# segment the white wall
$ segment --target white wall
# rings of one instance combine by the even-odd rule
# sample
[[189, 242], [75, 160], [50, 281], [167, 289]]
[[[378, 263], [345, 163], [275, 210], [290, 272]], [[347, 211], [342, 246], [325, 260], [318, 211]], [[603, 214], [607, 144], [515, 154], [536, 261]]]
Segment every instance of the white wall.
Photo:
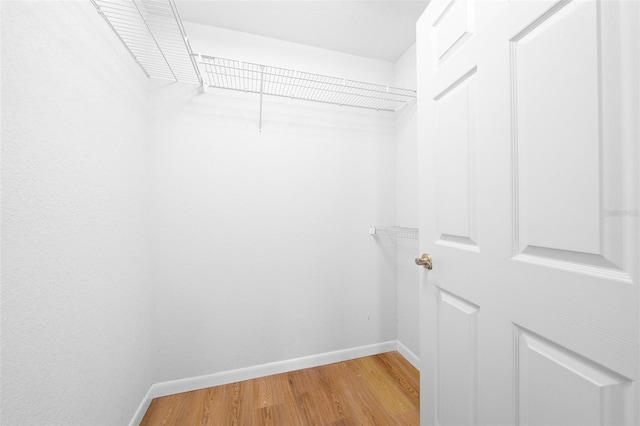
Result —
[[[396, 125], [396, 137], [397, 167], [396, 210], [397, 224], [401, 226], [418, 228], [418, 169], [417, 150], [418, 146], [417, 135], [416, 103], [414, 101], [398, 113]], [[419, 358], [419, 271], [414, 262], [414, 258], [419, 257], [417, 240], [397, 238], [397, 283], [398, 317], [397, 324], [398, 341]], [[416, 47], [414, 43], [395, 64], [395, 85], [404, 88], [416, 89]]]
[[[258, 103], [255, 95], [219, 91], [203, 95], [191, 86], [148, 81], [88, 2], [2, 2], [2, 167], [1, 412], [3, 424], [120, 424], [128, 422], [151, 383], [200, 375], [393, 340], [401, 334], [398, 316], [396, 248], [367, 235], [368, 225], [401, 223], [407, 210], [396, 206], [396, 187], [402, 191], [395, 139], [411, 139], [393, 114], [278, 99], [264, 99], [264, 134], [257, 134]], [[188, 25], [191, 42], [200, 52], [391, 85], [403, 66], [243, 34]]]
[[[154, 345], [156, 381], [201, 375], [393, 340], [396, 336], [395, 251], [378, 243], [366, 232], [370, 224], [395, 223], [395, 120], [393, 114], [265, 97], [263, 133], [258, 133], [258, 96], [221, 90], [203, 95], [191, 87], [166, 83], [151, 91], [151, 125], [154, 144], [153, 168], [154, 256]], [[304, 59], [319, 50], [277, 41], [222, 30], [196, 31], [189, 24], [186, 29], [195, 48], [214, 42], [221, 31], [226, 34], [221, 43], [236, 46], [243, 60], [260, 62], [269, 55], [274, 63], [314, 72], [339, 73], [345, 61], [353, 74], [373, 74], [372, 61], [334, 52], [324, 52], [322, 72]], [[377, 80], [389, 79], [393, 66], [382, 63]]]
[[151, 383], [150, 296], [146, 198], [147, 188], [146, 78], [88, 2], [2, 2], [2, 280], [1, 411], [3, 424], [127, 424]]

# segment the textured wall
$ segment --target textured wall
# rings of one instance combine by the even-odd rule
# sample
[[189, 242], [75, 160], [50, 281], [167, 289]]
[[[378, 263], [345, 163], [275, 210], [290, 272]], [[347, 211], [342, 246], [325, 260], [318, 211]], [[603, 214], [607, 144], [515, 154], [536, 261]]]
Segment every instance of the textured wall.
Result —
[[[151, 92], [151, 122], [154, 144], [153, 167], [154, 256], [156, 380], [166, 380], [212, 373], [396, 339], [395, 250], [377, 243], [367, 232], [369, 224], [395, 222], [395, 115], [265, 96], [263, 134], [258, 133], [258, 96], [216, 90], [201, 96], [195, 88], [162, 84]], [[371, 73], [370, 62], [334, 52], [325, 56], [338, 70], [344, 60]], [[294, 60], [304, 47], [291, 48], [286, 46], [272, 51], [273, 61]], [[236, 50], [264, 52], [266, 48], [258, 38]], [[190, 39], [196, 48], [202, 45], [189, 27]], [[297, 69], [304, 69], [304, 55], [299, 56]], [[384, 79], [391, 67], [380, 67]], [[224, 42], [234, 43], [229, 33]]]
[[2, 389], [1, 408], [3, 424], [123, 424], [129, 421], [151, 383], [150, 300], [146, 198], [148, 174], [147, 170], [146, 79], [88, 2], [2, 2], [2, 273], [1, 316], [2, 326], [1, 375]]
[[[258, 105], [255, 95], [215, 92], [203, 95], [190, 86], [147, 80], [88, 2], [2, 2], [2, 167], [1, 412], [3, 424], [118, 424], [127, 423], [151, 383], [239, 368], [391, 340], [397, 338], [396, 248], [367, 235], [368, 224], [396, 224], [396, 148], [394, 141], [402, 132], [392, 114], [277, 99], [265, 99], [263, 135], [257, 133]], [[392, 85], [393, 64], [228, 32], [223, 39], [244, 59]], [[195, 37], [196, 49], [217, 44]]]

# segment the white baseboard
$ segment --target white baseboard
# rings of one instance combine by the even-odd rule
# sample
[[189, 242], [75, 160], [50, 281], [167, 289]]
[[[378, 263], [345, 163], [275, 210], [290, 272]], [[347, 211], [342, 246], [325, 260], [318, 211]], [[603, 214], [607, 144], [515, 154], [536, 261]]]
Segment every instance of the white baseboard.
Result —
[[129, 426], [138, 426], [141, 422], [149, 407], [153, 398], [152, 393], [153, 385], [152, 385], [138, 407], [134, 415], [129, 424]]
[[158, 383], [151, 387], [152, 398], [164, 396], [242, 381], [277, 374], [339, 362], [357, 358], [381, 353], [396, 350], [396, 341], [381, 343], [303, 357], [227, 371], [206, 375]]
[[397, 350], [413, 365], [418, 368], [419, 362], [417, 357], [403, 345], [397, 341], [389, 341], [380, 343], [313, 355], [309, 356], [265, 364], [200, 376], [157, 383], [151, 386], [131, 421], [129, 426], [137, 426], [141, 421], [153, 398], [165, 396], [207, 388], [277, 374], [335, 363]]
[[406, 359], [419, 371], [420, 369], [420, 360], [415, 354], [399, 341], [397, 341], [397, 351]]

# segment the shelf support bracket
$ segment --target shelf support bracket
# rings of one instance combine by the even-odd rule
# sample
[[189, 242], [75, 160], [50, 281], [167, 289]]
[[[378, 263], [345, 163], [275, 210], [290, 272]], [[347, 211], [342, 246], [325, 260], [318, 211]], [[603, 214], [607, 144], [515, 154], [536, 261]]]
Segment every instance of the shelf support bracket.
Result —
[[262, 133], [262, 122], [263, 102], [263, 94], [264, 74], [264, 66], [261, 66], [260, 87], [260, 97], [259, 118], [259, 133]]

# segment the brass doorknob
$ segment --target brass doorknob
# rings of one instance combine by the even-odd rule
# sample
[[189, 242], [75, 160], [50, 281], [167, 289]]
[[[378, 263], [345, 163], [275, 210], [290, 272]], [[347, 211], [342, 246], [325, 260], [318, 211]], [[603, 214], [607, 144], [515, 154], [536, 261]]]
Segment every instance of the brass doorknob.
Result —
[[416, 265], [420, 265], [424, 267], [425, 269], [432, 270], [433, 266], [432, 263], [432, 259], [430, 255], [426, 253], [424, 253], [420, 258], [416, 258], [415, 261]]

